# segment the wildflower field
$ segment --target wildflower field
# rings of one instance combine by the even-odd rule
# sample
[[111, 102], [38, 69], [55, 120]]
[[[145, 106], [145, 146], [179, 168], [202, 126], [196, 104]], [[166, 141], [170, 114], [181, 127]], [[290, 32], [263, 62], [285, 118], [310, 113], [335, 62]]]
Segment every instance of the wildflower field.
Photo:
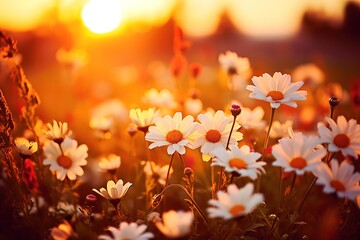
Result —
[[22, 66], [17, 40], [5, 32], [0, 32], [1, 77], [9, 88], [0, 91], [0, 239], [90, 239], [120, 240], [175, 239], [324, 239], [360, 239], [360, 164], [359, 87], [354, 86], [349, 92], [339, 83], [326, 81], [324, 71], [313, 63], [296, 66], [290, 71], [261, 72], [252, 68], [252, 60], [233, 51], [225, 51], [209, 62], [217, 62], [211, 66], [203, 60], [189, 59], [188, 53], [192, 51], [191, 43], [179, 27], [175, 26], [172, 37], [173, 45], [172, 57], [167, 64], [153, 63], [148, 67], [152, 79], [133, 80], [135, 74], [131, 68], [118, 70], [116, 84], [109, 86], [92, 82], [92, 68], [102, 73], [104, 77], [111, 75], [110, 70], [102, 67], [101, 59], [91, 59], [83, 49], [58, 49], [56, 59], [63, 68], [62, 76], [68, 82], [56, 83], [41, 96]]

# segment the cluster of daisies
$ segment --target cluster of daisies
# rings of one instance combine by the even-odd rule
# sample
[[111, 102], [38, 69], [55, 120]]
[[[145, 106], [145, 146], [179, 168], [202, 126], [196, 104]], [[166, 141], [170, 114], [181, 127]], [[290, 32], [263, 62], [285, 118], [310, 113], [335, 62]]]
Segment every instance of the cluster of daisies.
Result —
[[[265, 128], [265, 123], [262, 119], [264, 112], [260, 107], [253, 109], [243, 108], [236, 104], [231, 104], [230, 114], [220, 110], [216, 111], [211, 110], [198, 114], [196, 119], [191, 115], [183, 116], [183, 112], [177, 112], [171, 115], [162, 115], [160, 110], [153, 108], [145, 110], [131, 108], [129, 116], [134, 127], [134, 133], [138, 130], [143, 132], [149, 149], [164, 147], [168, 155], [184, 155], [188, 149], [199, 149], [205, 162], [209, 162], [212, 167], [217, 167], [233, 177], [249, 178], [250, 180], [243, 188], [231, 183], [226, 186], [219, 185], [215, 188], [216, 192], [208, 202], [207, 216], [211, 218], [220, 218], [227, 220], [249, 214], [264, 200], [264, 195], [256, 191], [253, 183], [261, 174], [265, 174], [264, 165], [270, 165], [282, 168], [284, 172], [293, 172], [297, 175], [312, 173], [315, 177], [317, 184], [324, 186], [324, 193], [335, 193], [341, 198], [347, 198], [355, 201], [360, 194], [360, 173], [356, 172], [348, 159], [357, 159], [360, 154], [360, 126], [354, 118], [347, 121], [344, 116], [339, 116], [335, 122], [332, 118], [326, 118], [326, 123], [319, 123], [317, 135], [306, 135], [300, 132], [289, 131], [289, 123], [279, 127], [271, 120], [267, 137], [277, 136], [273, 129], [279, 128], [280, 136], [289, 135], [280, 139], [272, 148], [271, 153], [275, 159], [272, 163], [266, 162], [263, 154], [254, 151], [252, 147], [242, 143], [243, 135], [238, 129]], [[45, 158], [42, 163], [47, 166], [60, 182], [66, 179], [73, 180], [84, 174], [83, 167], [87, 164], [88, 148], [84, 144], [79, 146], [76, 140], [72, 139], [67, 124], [54, 121], [45, 132], [47, 139], [42, 146]], [[253, 85], [245, 86], [251, 92], [248, 97], [269, 102], [273, 113], [283, 104], [297, 108], [297, 101], [306, 99], [307, 92], [300, 89], [304, 83], [300, 81], [292, 83], [290, 75], [277, 72], [272, 76], [268, 74], [252, 78]], [[194, 215], [192, 211], [179, 211], [171, 210], [160, 214], [154, 211], [148, 215], [147, 221], [153, 222], [159, 231], [168, 238], [186, 237], [191, 231]], [[112, 236], [106, 235], [99, 236], [100, 239], [149, 239], [154, 237], [154, 233], [146, 232], [147, 228], [144, 224], [121, 222], [117, 228], [112, 226], [108, 228]], [[133, 184], [120, 179], [107, 181], [106, 188], [93, 189], [94, 192], [106, 199], [116, 208]], [[157, 177], [157, 182], [165, 189], [169, 184], [169, 178], [173, 170], [171, 164], [160, 166], [149, 158], [143, 166], [143, 170], [147, 178]], [[246, 58], [242, 64], [234, 65], [231, 60], [237, 58], [231, 54], [230, 58], [221, 57], [229, 76], [246, 77], [251, 73]], [[99, 168], [116, 175], [116, 171], [121, 165], [120, 156], [110, 155], [99, 160]], [[30, 155], [38, 150], [37, 144], [22, 138], [15, 141], [21, 155]], [[73, 234], [71, 226], [67, 221], [52, 229], [52, 236], [56, 239], [65, 239]], [[90, 125], [102, 130], [103, 134], [109, 131], [112, 119], [99, 117], [93, 120]], [[342, 161], [333, 158], [339, 151], [346, 159]]]

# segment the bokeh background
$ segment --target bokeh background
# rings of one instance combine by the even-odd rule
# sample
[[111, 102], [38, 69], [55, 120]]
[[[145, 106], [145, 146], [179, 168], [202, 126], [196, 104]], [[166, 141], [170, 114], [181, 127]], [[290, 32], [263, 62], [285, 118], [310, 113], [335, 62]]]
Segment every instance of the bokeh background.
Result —
[[[170, 70], [170, 63], [174, 54], [173, 43], [173, 34], [174, 26], [178, 26], [183, 30], [184, 38], [190, 42], [190, 47], [186, 52], [187, 63], [196, 62], [202, 64], [202, 71], [196, 82], [204, 107], [223, 108], [229, 99], [226, 84], [222, 84], [218, 55], [229, 50], [235, 52], [240, 56], [249, 58], [253, 74], [257, 76], [267, 72], [271, 74], [277, 71], [292, 73], [299, 65], [314, 64], [321, 72], [320, 77], [324, 83], [321, 91], [310, 86], [308, 90], [313, 91], [314, 96], [308, 103], [325, 101], [325, 107], [318, 109], [307, 109], [302, 115], [309, 124], [302, 126], [311, 129], [318, 119], [312, 116], [321, 113], [327, 114], [327, 96], [338, 95], [343, 105], [341, 113], [355, 118], [359, 118], [360, 40], [360, 1], [333, 0], [327, 1], [270, 1], [252, 0], [246, 1], [226, 0], [127, 0], [81, 1], [69, 0], [16, 0], [12, 1], [0, 0], [0, 28], [16, 40], [20, 51], [17, 58], [21, 63], [27, 76], [40, 96], [42, 103], [36, 113], [45, 123], [55, 119], [69, 122], [76, 131], [78, 140], [93, 146], [94, 141], [89, 136], [89, 121], [92, 109], [100, 103], [114, 98], [124, 102], [124, 119], [130, 107], [144, 107], [142, 99], [144, 92], [150, 88], [162, 89], [166, 88], [173, 89], [176, 84]], [[10, 104], [16, 118], [23, 103], [17, 96], [17, 91], [8, 74], [8, 66], [3, 62], [0, 66], [0, 86]], [[239, 93], [235, 98], [249, 106], [256, 104]]]

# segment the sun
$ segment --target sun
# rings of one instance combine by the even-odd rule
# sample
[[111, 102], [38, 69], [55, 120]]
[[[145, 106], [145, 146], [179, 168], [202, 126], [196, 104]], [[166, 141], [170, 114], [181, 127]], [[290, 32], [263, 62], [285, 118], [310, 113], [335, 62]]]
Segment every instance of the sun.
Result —
[[85, 25], [89, 30], [95, 33], [100, 34], [108, 33], [112, 31], [117, 28], [120, 23], [121, 19], [122, 19], [121, 8], [119, 0], [90, 0], [84, 7], [82, 11], [82, 18]]

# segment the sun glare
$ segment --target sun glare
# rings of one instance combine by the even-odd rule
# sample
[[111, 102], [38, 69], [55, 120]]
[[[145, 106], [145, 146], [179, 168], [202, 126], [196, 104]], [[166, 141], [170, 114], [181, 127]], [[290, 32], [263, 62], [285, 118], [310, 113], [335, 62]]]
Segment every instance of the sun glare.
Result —
[[122, 18], [120, 2], [117, 0], [90, 0], [84, 7], [82, 11], [82, 18], [84, 23], [89, 30], [95, 33], [101, 34], [108, 33], [112, 31], [118, 27]]

